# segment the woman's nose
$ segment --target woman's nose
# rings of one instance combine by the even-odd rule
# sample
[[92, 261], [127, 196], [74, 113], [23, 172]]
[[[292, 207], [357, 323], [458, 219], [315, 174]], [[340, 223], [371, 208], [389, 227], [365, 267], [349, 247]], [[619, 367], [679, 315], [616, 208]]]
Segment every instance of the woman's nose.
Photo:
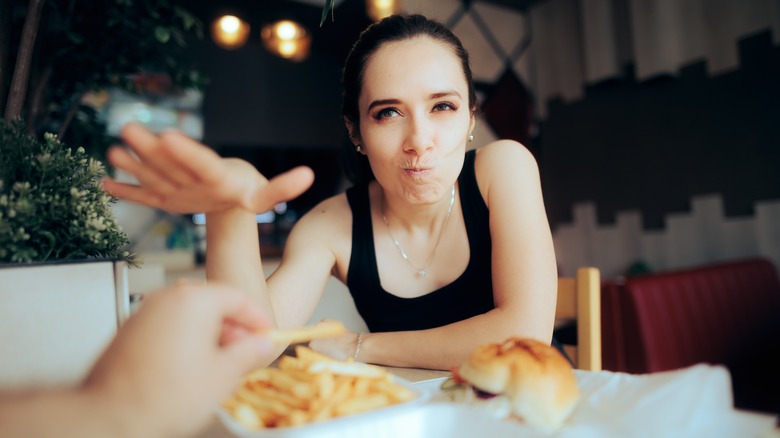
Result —
[[413, 151], [420, 155], [421, 155], [427, 150], [433, 148], [434, 142], [434, 133], [433, 124], [431, 123], [423, 117], [415, 117], [410, 120], [410, 127], [405, 146], [405, 150], [412, 152]]

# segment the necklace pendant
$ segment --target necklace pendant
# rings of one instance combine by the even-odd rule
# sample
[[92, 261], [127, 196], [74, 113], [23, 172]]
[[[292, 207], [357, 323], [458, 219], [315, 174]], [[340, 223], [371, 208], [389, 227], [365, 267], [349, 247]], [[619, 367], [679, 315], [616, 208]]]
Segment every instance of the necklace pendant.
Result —
[[402, 258], [413, 268], [417, 271], [417, 275], [420, 279], [426, 277], [427, 273], [427, 268], [431, 266], [438, 247], [440, 243], [446, 226], [449, 220], [455, 199], [455, 188], [453, 183], [451, 190], [451, 196], [449, 206], [445, 217], [440, 229], [438, 237], [433, 248], [433, 251], [425, 267], [419, 268], [410, 261], [408, 256], [401, 246], [398, 240], [393, 237], [387, 218], [384, 212], [384, 190], [382, 194], [381, 212], [383, 221], [387, 227], [389, 236]]

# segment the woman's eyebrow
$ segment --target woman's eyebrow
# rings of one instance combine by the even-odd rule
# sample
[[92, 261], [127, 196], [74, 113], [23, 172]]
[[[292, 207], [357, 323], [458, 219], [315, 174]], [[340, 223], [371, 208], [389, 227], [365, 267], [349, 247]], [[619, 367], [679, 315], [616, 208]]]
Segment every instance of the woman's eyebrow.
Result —
[[[378, 106], [389, 105], [396, 105], [402, 102], [398, 99], [392, 99], [381, 99], [373, 101], [367, 106], [367, 111], [371, 111], [371, 109]], [[461, 94], [454, 90], [446, 90], [444, 91], [436, 92], [429, 95], [429, 100], [433, 100], [438, 99], [449, 96], [455, 96], [461, 98]]]
[[452, 96], [456, 96], [461, 99], [461, 94], [454, 90], [447, 90], [445, 91], [437, 92], [430, 95], [430, 100], [438, 99], [443, 97]]
[[369, 111], [373, 108], [377, 106], [387, 105], [394, 104], [399, 104], [401, 100], [395, 99], [383, 99], [379, 100], [376, 100], [370, 103], [367, 109]]

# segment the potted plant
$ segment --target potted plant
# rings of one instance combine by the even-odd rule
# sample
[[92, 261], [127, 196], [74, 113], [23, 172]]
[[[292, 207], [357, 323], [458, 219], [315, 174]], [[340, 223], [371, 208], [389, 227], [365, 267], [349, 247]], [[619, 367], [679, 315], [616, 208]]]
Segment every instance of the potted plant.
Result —
[[129, 240], [116, 221], [110, 204], [116, 201], [101, 190], [100, 181], [106, 171], [99, 158], [114, 140], [106, 135], [95, 111], [85, 104], [85, 96], [110, 85], [137, 92], [139, 75], [149, 72], [167, 75], [173, 85], [184, 87], [201, 86], [204, 79], [179, 56], [189, 36], [198, 37], [202, 30], [201, 22], [172, 0], [119, 0], [93, 1], [13, 0], [0, 2], [0, 134], [0, 358], [0, 390], [71, 383], [79, 380], [130, 312], [126, 266], [139, 263], [125, 248]]
[[0, 121], [0, 264], [0, 331], [12, 338], [0, 343], [0, 355], [4, 358], [0, 370], [0, 388], [16, 388], [34, 384], [54, 384], [77, 380], [129, 313], [127, 265], [137, 263], [135, 256], [122, 249], [129, 241], [115, 220], [110, 204], [115, 200], [101, 190], [100, 181], [105, 172], [102, 163], [86, 155], [83, 148], [73, 149], [66, 147], [52, 133], [39, 140], [24, 133], [21, 124]]
[[0, 125], [0, 152], [3, 158], [0, 164], [0, 263], [26, 263], [62, 260], [72, 261], [92, 258], [117, 259], [136, 264], [135, 257], [122, 249], [128, 244], [128, 239], [117, 224], [110, 206], [115, 200], [102, 190], [99, 182], [105, 174], [105, 168], [101, 162], [87, 155], [83, 147], [74, 150], [62, 144], [54, 134], [46, 134], [42, 141], [23, 133], [21, 125], [2, 121]]

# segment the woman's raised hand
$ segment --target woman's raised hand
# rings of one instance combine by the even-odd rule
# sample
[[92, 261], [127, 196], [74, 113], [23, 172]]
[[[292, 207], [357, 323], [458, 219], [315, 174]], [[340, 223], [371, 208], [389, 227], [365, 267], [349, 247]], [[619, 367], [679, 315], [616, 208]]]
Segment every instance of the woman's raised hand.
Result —
[[117, 197], [175, 213], [212, 213], [238, 207], [257, 213], [268, 211], [278, 203], [295, 198], [309, 188], [313, 181], [313, 172], [307, 167], [295, 168], [268, 180], [249, 163], [239, 159], [222, 158], [213, 150], [182, 134], [172, 131], [157, 135], [138, 124], [127, 124], [122, 131], [122, 138], [136, 155], [123, 148], [115, 147], [108, 150], [108, 159], [111, 164], [135, 177], [139, 185], [126, 184], [107, 178], [103, 182], [105, 190]]

